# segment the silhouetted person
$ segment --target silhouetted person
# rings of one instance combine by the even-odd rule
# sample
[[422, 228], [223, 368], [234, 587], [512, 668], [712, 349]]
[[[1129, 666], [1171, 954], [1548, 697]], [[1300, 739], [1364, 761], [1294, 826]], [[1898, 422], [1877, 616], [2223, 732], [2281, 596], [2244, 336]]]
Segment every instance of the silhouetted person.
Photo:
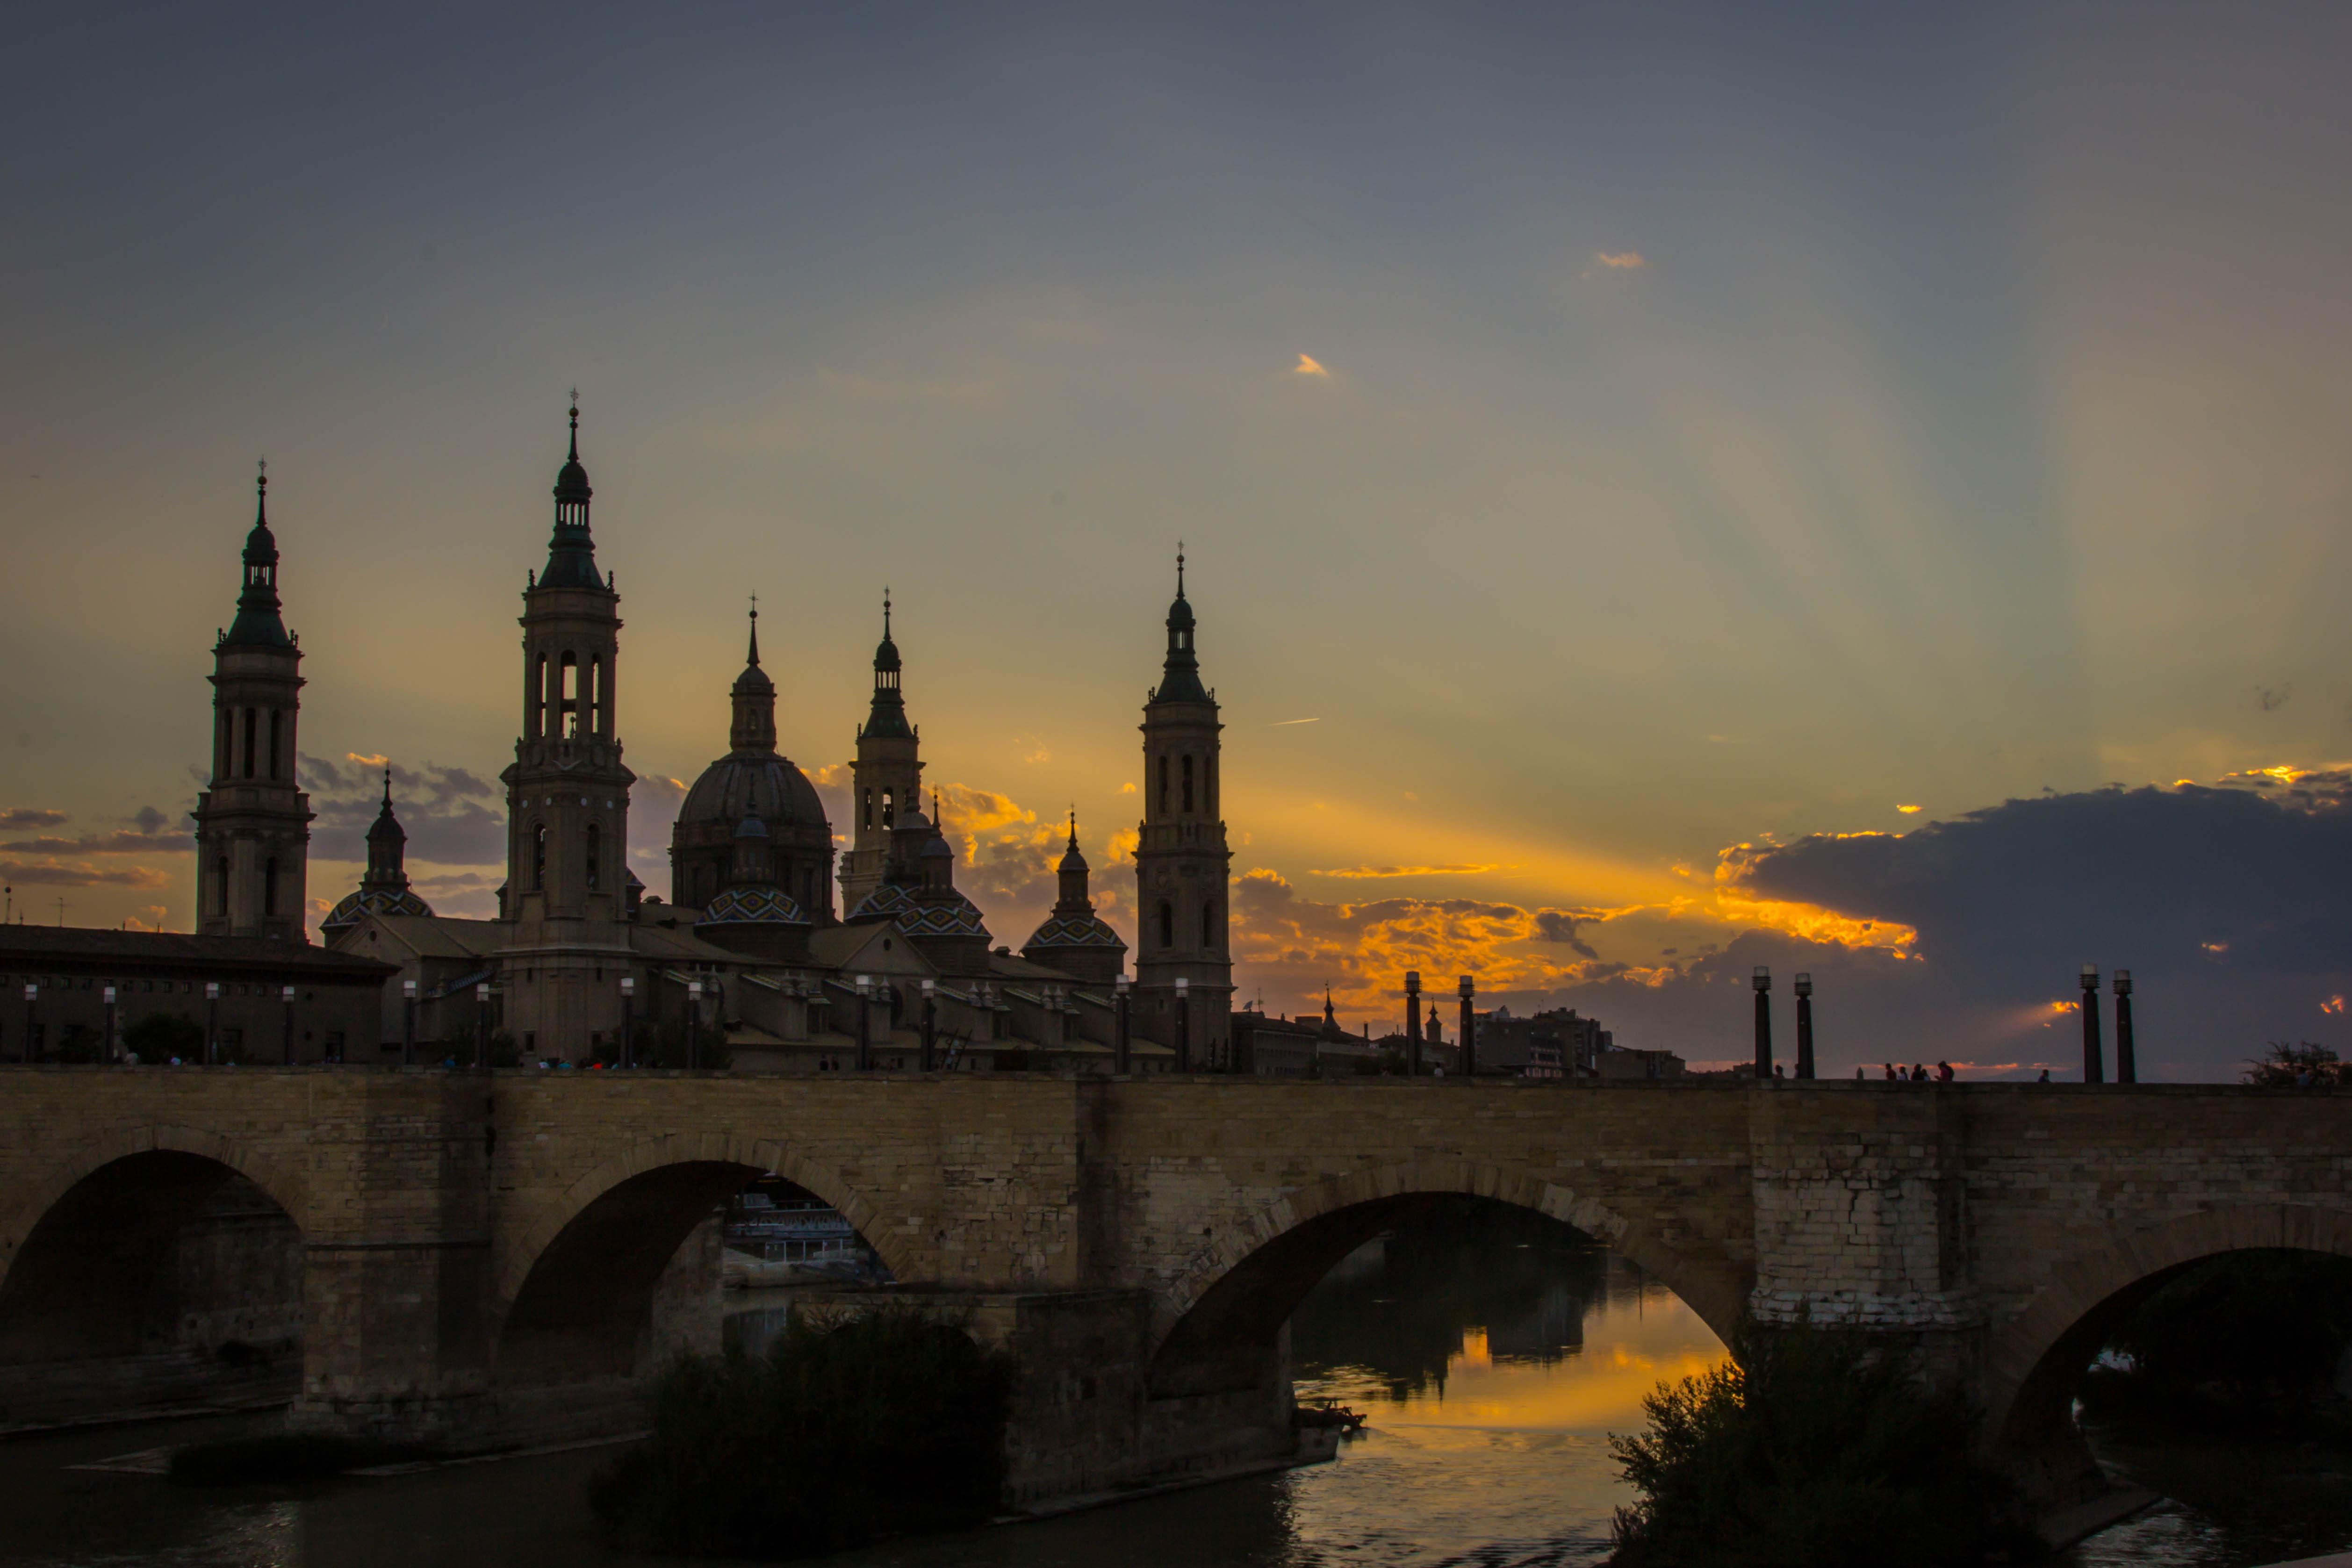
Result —
[[1954, 1070], [1948, 1061], [1939, 1060], [1936, 1072], [1936, 1081], [1948, 1083], [1953, 1081], [1955, 1075]]
[[1773, 1077], [1777, 1079], [1785, 1079], [1785, 1068], [1780, 1064], [1775, 1064], [1773, 1069]]
[[2041, 1070], [2037, 1082], [2047, 1085], [2051, 1080], [2049, 1069], [2045, 1068]]
[[1893, 1063], [1889, 1062], [1885, 1064], [1884, 1076], [1885, 1081], [1900, 1081], [1901, 1076]]
[[1927, 1081], [1928, 1075], [1923, 1064], [1915, 1064], [1911, 1069], [1909, 1081], [1916, 1082], [1924, 1082]]

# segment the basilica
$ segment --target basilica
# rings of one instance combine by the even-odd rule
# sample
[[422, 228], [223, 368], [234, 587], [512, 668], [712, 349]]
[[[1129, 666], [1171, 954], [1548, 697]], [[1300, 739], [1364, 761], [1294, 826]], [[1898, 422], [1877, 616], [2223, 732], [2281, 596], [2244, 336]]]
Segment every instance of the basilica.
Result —
[[[388, 773], [362, 878], [320, 926], [328, 948], [398, 970], [382, 987], [381, 1059], [443, 1060], [495, 1034], [527, 1061], [731, 1066], [740, 1070], [1188, 1070], [1223, 1065], [1231, 1050], [1230, 854], [1219, 808], [1220, 710], [1201, 678], [1180, 555], [1160, 679], [1143, 704], [1143, 815], [1136, 857], [1139, 947], [1130, 976], [1125, 942], [1096, 911], [1073, 819], [1052, 914], [1014, 952], [956, 885], [958, 858], [924, 798], [919, 727], [911, 721], [887, 600], [868, 711], [854, 733], [849, 824], [831, 823], [810, 779], [777, 748], [775, 682], [761, 668], [754, 609], [743, 668], [731, 685], [726, 749], [688, 788], [671, 830], [668, 899], [646, 890], [625, 863], [632, 782], [621, 737], [618, 594], [596, 553], [574, 406], [546, 559], [522, 591], [519, 736], [503, 781], [508, 814], [506, 879], [493, 920], [437, 916], [410, 886]], [[310, 809], [294, 774], [301, 650], [281, 623], [275, 538], [261, 509], [247, 542], [236, 619], [215, 641], [214, 773], [197, 810], [199, 932], [302, 943]]]

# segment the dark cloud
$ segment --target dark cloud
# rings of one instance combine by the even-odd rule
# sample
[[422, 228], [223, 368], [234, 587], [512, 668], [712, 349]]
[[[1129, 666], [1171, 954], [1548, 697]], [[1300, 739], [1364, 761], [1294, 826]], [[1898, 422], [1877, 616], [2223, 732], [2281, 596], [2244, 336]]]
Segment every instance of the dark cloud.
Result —
[[1563, 945], [1587, 959], [1598, 959], [1598, 952], [1581, 936], [1580, 928], [1583, 923], [1600, 917], [1594, 911], [1546, 909], [1536, 911], [1533, 935], [1536, 940]]
[[139, 889], [160, 889], [170, 886], [175, 879], [158, 868], [133, 865], [96, 866], [89, 863], [70, 864], [52, 859], [35, 861], [0, 858], [0, 879], [13, 885], [44, 885], [67, 887], [115, 886]]
[[26, 831], [63, 826], [70, 819], [68, 813], [42, 808], [0, 807], [0, 831]]
[[[395, 763], [391, 768], [394, 810], [407, 838], [406, 854], [409, 860], [457, 865], [502, 865], [505, 854], [506, 812], [502, 787], [465, 769], [427, 763], [416, 770]], [[305, 755], [300, 758], [300, 782], [309, 792], [317, 818], [312, 826], [311, 856], [317, 859], [354, 861], [365, 859], [365, 832], [379, 812], [383, 784], [383, 764], [356, 756], [335, 761]]]

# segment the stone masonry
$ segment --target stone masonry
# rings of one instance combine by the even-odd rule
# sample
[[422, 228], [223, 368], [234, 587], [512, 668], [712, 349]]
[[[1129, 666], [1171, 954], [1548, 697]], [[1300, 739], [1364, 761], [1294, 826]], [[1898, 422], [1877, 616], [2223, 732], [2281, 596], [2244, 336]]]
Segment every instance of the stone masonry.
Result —
[[1433, 1194], [1468, 1193], [1541, 1211], [1589, 1232], [1665, 1282], [1721, 1334], [1739, 1321], [1843, 1323], [1884, 1333], [1969, 1390], [1987, 1413], [1989, 1440], [2039, 1494], [2067, 1497], [2099, 1483], [2066, 1412], [2074, 1377], [2117, 1316], [2172, 1268], [2231, 1247], [2292, 1246], [2352, 1254], [2352, 1120], [2341, 1097], [2227, 1088], [1707, 1082], [1560, 1082], [569, 1073], [39, 1067], [0, 1069], [0, 1427], [11, 1423], [10, 1388], [37, 1383], [51, 1412], [67, 1366], [87, 1366], [93, 1397], [121, 1402], [124, 1358], [151, 1355], [161, 1246], [235, 1173], [285, 1212], [301, 1242], [299, 1422], [482, 1445], [614, 1429], [635, 1418], [646, 1376], [668, 1348], [713, 1342], [714, 1206], [751, 1178], [772, 1171], [841, 1208], [901, 1281], [966, 1308], [1025, 1356], [1015, 1488], [1032, 1494], [1163, 1476], [1284, 1451], [1289, 1440], [1286, 1321], [1301, 1295], [1339, 1258]]

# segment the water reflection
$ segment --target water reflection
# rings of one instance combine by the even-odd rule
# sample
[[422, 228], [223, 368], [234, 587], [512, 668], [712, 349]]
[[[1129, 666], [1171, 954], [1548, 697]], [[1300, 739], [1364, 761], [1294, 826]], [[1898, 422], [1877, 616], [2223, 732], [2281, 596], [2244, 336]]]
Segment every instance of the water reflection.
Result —
[[[1419, 1568], [1473, 1563], [1538, 1568], [1605, 1562], [1610, 1512], [1627, 1498], [1605, 1450], [1606, 1434], [1638, 1427], [1641, 1400], [1659, 1381], [1715, 1364], [1723, 1347], [1680, 1301], [1628, 1264], [1548, 1220], [1490, 1205], [1444, 1204], [1357, 1252], [1310, 1294], [1293, 1319], [1293, 1350], [1302, 1397], [1332, 1397], [1368, 1414], [1372, 1426], [1333, 1462], [1040, 1522], [889, 1545], [831, 1561], [838, 1568]], [[585, 1479], [607, 1454], [588, 1450], [301, 1488], [184, 1490], [152, 1477], [68, 1469], [68, 1466], [251, 1426], [216, 1419], [0, 1442], [0, 1566], [86, 1568], [125, 1563], [295, 1568], [614, 1568], [648, 1560], [607, 1553], [597, 1542], [583, 1499]], [[2140, 1450], [2103, 1435], [2103, 1458], [2189, 1504], [2168, 1504], [2077, 1551], [2074, 1568], [2152, 1563], [2181, 1568], [2238, 1568], [2337, 1546], [2352, 1536], [2346, 1478], [2308, 1456], [2205, 1457], [2204, 1464], [2239, 1467], [2200, 1478], [2179, 1447]], [[2291, 1470], [2336, 1500], [2273, 1517], [2238, 1517]], [[748, 1291], [730, 1331], [749, 1345], [773, 1329], [774, 1296]]]

